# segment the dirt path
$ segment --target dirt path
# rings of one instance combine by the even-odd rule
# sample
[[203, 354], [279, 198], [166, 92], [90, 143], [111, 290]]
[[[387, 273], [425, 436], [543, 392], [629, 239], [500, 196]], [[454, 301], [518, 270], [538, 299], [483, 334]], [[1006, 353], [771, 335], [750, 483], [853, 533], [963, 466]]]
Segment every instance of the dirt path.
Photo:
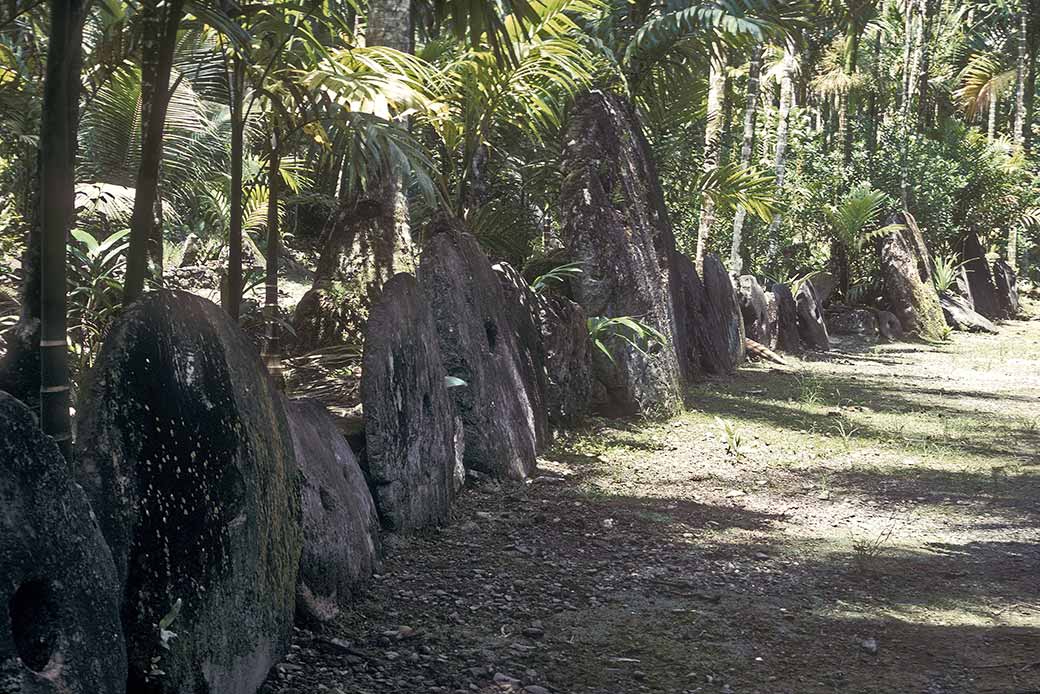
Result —
[[691, 393], [691, 413], [662, 425], [601, 423], [563, 441], [542, 460], [538, 477], [526, 484], [478, 484], [462, 497], [452, 526], [423, 537], [389, 537], [384, 572], [333, 634], [299, 633], [293, 655], [269, 685], [269, 692], [488, 692], [527, 688], [529, 692], [680, 692], [785, 693], [829, 692], [1040, 693], [1040, 321], [1008, 323], [999, 336], [957, 335], [950, 345], [850, 345], [782, 371], [751, 366], [730, 382], [704, 385]]

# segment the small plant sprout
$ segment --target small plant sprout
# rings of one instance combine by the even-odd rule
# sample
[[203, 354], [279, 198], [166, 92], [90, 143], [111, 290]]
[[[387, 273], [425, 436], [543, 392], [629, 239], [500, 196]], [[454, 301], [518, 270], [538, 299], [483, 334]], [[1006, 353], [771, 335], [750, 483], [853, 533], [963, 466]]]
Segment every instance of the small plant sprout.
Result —
[[850, 530], [850, 536], [855, 564], [861, 572], [867, 572], [883, 553], [891, 539], [895, 525], [895, 521], [891, 520], [877, 535], [870, 534], [863, 536], [858, 536]]
[[737, 459], [741, 459], [744, 454], [743, 447], [743, 439], [738, 425], [722, 418], [716, 416], [715, 421], [725, 437], [726, 447], [727, 453]]
[[808, 407], [813, 407], [819, 403], [823, 388], [818, 379], [814, 375], [808, 374], [803, 374], [798, 377], [798, 382], [800, 391], [799, 400], [802, 404]]
[[839, 420], [835, 426], [835, 431], [841, 439], [844, 448], [847, 452], [851, 451], [851, 441], [857, 429], [845, 420]]

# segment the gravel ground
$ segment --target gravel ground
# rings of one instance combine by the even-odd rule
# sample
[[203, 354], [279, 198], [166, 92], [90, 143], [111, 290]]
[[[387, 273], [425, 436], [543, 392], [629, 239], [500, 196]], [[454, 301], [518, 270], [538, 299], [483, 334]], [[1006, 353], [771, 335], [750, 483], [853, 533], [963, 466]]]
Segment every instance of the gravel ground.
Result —
[[709, 692], [726, 693], [889, 692], [1026, 694], [1040, 687], [1040, 321], [1006, 323], [998, 336], [957, 335], [950, 344], [840, 345], [828, 355], [812, 355], [783, 367], [749, 366], [730, 381], [700, 385], [689, 393], [689, 413], [664, 423], [592, 421], [586, 430], [561, 437], [526, 484], [471, 480], [448, 527], [420, 535], [386, 537], [387, 559], [366, 596], [324, 633], [297, 632], [291, 656], [272, 673], [265, 694], [424, 692]]

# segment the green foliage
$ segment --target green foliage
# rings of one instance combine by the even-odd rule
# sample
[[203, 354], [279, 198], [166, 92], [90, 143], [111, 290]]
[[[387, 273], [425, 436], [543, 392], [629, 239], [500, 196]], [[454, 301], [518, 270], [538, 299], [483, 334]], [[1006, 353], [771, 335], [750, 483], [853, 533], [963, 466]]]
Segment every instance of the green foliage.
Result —
[[887, 208], [891, 207], [891, 202], [885, 193], [872, 189], [869, 185], [861, 184], [852, 189], [837, 205], [828, 206], [825, 210], [825, 215], [831, 227], [833, 235], [848, 248], [860, 252], [866, 243], [885, 236], [889, 233], [904, 228], [901, 224], [886, 225], [880, 228], [870, 229]]
[[122, 277], [125, 270], [128, 230], [121, 230], [104, 237], [98, 237], [83, 229], [75, 229], [71, 231], [74, 242], [69, 245], [67, 266], [69, 287], [68, 329], [70, 341], [76, 358], [75, 372], [82, 373], [91, 366], [109, 325], [117, 314], [122, 302]]
[[727, 453], [738, 460], [744, 456], [743, 445], [743, 439], [739, 425], [716, 416], [715, 421], [717, 425], [723, 433], [725, 438]]
[[652, 345], [667, 345], [667, 338], [655, 328], [631, 316], [609, 317], [594, 316], [587, 319], [587, 327], [590, 338], [595, 348], [607, 357], [614, 364], [615, 358], [610, 349], [608, 342], [613, 338], [645, 355]]
[[562, 284], [569, 278], [574, 277], [583, 273], [581, 264], [577, 262], [572, 262], [555, 267], [546, 273], [535, 278], [530, 286], [531, 290], [537, 294], [541, 294], [550, 288], [552, 283], [557, 283]]
[[934, 272], [933, 279], [936, 290], [940, 293], [949, 291], [956, 281], [960, 268], [964, 266], [967, 261], [958, 263], [956, 257], [952, 255], [937, 255], [933, 257]]

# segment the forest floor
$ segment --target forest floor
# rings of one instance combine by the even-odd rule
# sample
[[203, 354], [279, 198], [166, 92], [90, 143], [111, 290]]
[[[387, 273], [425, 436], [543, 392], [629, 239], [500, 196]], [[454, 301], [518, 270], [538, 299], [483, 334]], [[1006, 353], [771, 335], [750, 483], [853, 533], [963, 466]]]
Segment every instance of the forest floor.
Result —
[[761, 693], [858, 692], [1023, 694], [1040, 691], [1040, 320], [1007, 322], [996, 336], [956, 334], [947, 345], [845, 343], [785, 366], [748, 366], [732, 379], [691, 389], [688, 413], [664, 423], [600, 421], [557, 442], [528, 483], [477, 483], [462, 493], [451, 525], [430, 534], [386, 537], [387, 560], [365, 597], [326, 634], [298, 631], [290, 659], [279, 667], [265, 690], [282, 694], [321, 692], [672, 692]]

